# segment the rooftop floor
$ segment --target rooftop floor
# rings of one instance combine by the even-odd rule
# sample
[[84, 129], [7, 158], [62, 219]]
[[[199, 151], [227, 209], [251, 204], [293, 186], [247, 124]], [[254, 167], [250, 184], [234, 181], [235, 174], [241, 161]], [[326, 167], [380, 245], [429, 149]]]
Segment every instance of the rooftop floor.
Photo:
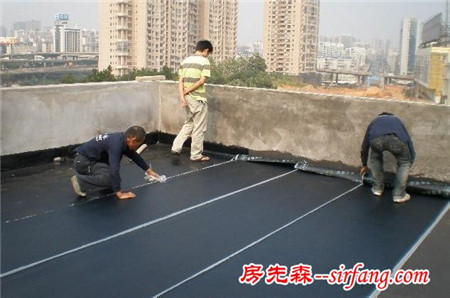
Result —
[[210, 163], [192, 163], [186, 151], [179, 157], [171, 157], [168, 145], [152, 145], [142, 154], [157, 172], [168, 177], [167, 183], [148, 183], [140, 169], [125, 158], [122, 162], [122, 187], [136, 193], [137, 199], [121, 201], [108, 194], [101, 194], [82, 199], [75, 197], [69, 179], [74, 173], [69, 162], [1, 173], [1, 287], [3, 297], [148, 297], [161, 295], [165, 297], [328, 297], [377, 295], [375, 285], [356, 285], [348, 292], [343, 290], [344, 284], [330, 285], [317, 277], [310, 285], [291, 285], [265, 284], [264, 277], [254, 286], [239, 282], [245, 265], [260, 264], [265, 271], [271, 264], [289, 267], [301, 264], [310, 265], [312, 274], [328, 274], [342, 264], [349, 268], [362, 261], [365, 269], [429, 269], [431, 282], [427, 285], [390, 286], [381, 296], [446, 297], [450, 289], [449, 282], [450, 218], [448, 200], [437, 197], [413, 194], [410, 203], [394, 204], [387, 190], [381, 199], [373, 197], [369, 187], [350, 181], [303, 172], [286, 165], [233, 161], [231, 155], [208, 152], [212, 159]]

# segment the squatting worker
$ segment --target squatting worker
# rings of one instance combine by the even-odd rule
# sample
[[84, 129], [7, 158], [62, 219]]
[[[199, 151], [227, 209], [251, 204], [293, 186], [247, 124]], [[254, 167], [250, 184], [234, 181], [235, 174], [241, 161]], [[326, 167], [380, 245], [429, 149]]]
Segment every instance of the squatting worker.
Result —
[[410, 168], [415, 160], [415, 153], [412, 141], [402, 121], [393, 114], [384, 112], [379, 115], [369, 124], [361, 148], [361, 158], [362, 162], [361, 175], [367, 174], [368, 170], [367, 164], [368, 158], [373, 181], [372, 189], [373, 195], [380, 196], [383, 194], [384, 188], [383, 154], [384, 150], [390, 152], [397, 159], [397, 172], [394, 184], [393, 193], [393, 202], [400, 203], [410, 200], [410, 195], [406, 193], [406, 185]]
[[107, 189], [111, 189], [116, 195], [118, 199], [131, 199], [137, 196], [131, 192], [123, 192], [121, 189], [120, 162], [123, 155], [131, 159], [150, 176], [159, 177], [150, 167], [136, 151], [144, 142], [146, 135], [145, 130], [139, 126], [132, 126], [124, 132], [119, 132], [100, 135], [81, 145], [75, 149], [76, 155], [74, 161], [74, 169], [78, 173], [71, 178], [72, 185], [76, 194], [84, 198], [88, 193]]
[[204, 134], [207, 128], [207, 101], [204, 84], [207, 78], [210, 77], [210, 63], [207, 58], [213, 51], [213, 47], [210, 41], [202, 40], [196, 44], [196, 50], [195, 54], [188, 57], [182, 62], [179, 71], [179, 97], [181, 106], [186, 108], [186, 119], [184, 124], [174, 141], [171, 150], [173, 154], [179, 154], [185, 141], [190, 137], [192, 138], [190, 156], [191, 161], [209, 161], [209, 157], [202, 154], [203, 150]]

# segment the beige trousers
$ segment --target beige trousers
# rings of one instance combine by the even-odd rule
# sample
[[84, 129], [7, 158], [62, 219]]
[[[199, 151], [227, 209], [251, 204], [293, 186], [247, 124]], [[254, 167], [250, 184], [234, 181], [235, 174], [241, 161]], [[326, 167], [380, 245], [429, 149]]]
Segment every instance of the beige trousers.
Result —
[[174, 141], [171, 150], [175, 152], [181, 152], [184, 143], [190, 136], [192, 140], [191, 147], [190, 158], [193, 160], [201, 158], [203, 151], [204, 134], [207, 128], [207, 103], [202, 101], [195, 100], [191, 96], [187, 95], [186, 98], [188, 105], [185, 107], [186, 111], [186, 119], [183, 126]]

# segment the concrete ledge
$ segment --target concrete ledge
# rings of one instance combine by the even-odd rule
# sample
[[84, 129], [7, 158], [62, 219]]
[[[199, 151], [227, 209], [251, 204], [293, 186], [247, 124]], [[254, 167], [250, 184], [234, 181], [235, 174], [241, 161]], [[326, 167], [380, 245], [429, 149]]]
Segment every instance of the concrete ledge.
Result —
[[[417, 155], [411, 174], [417, 177], [450, 182], [450, 157], [447, 153], [450, 146], [450, 106], [432, 104], [331, 95], [239, 87], [207, 85], [208, 107], [208, 128], [204, 138], [206, 142], [232, 147], [244, 148], [252, 152], [273, 152], [319, 162], [329, 162], [355, 168], [360, 166], [360, 147], [367, 125], [381, 112], [388, 111], [397, 115], [402, 119], [409, 131], [414, 143]], [[167, 81], [121, 82], [10, 88], [1, 88], [1, 156], [63, 147], [81, 143], [100, 133], [124, 130], [134, 124], [143, 126], [147, 132], [160, 132], [176, 136], [185, 120], [185, 112], [179, 103], [177, 82]], [[394, 173], [396, 165], [392, 158], [387, 156], [385, 169]]]
[[[319, 162], [329, 162], [357, 168], [361, 166], [360, 149], [366, 128], [373, 118], [382, 112], [388, 111], [397, 115], [403, 120], [411, 135], [416, 149], [417, 157], [412, 169], [412, 175], [421, 178], [426, 178], [442, 181], [450, 181], [450, 156], [445, 153], [450, 147], [450, 107], [433, 104], [332, 95], [263, 89], [211, 85], [207, 87], [208, 107], [208, 129], [205, 136], [205, 141], [231, 146], [236, 146], [259, 152], [276, 152], [299, 158], [303, 158]], [[179, 106], [176, 82], [161, 82], [161, 132], [176, 134], [184, 122], [184, 110]], [[391, 156], [387, 155], [385, 167], [387, 171], [395, 172], [396, 164]]]
[[159, 82], [142, 83], [134, 82], [110, 82], [106, 83], [95, 83], [12, 88], [1, 88], [1, 155], [6, 155], [57, 148], [82, 143], [101, 133], [122, 131], [133, 125], [140, 125], [148, 132], [158, 131], [159, 121]]
[[135, 80], [139, 82], [146, 82], [157, 81], [161, 81], [166, 80], [165, 76], [163, 75], [160, 75], [156, 76], [146, 76], [136, 77], [136, 79]]

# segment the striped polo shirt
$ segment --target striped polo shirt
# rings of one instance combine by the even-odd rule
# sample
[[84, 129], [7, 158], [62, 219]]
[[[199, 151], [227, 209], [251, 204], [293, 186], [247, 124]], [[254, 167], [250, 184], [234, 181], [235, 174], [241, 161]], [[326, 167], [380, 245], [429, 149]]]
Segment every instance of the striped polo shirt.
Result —
[[[200, 55], [192, 55], [183, 60], [179, 69], [179, 76], [183, 78], [184, 86], [185, 89], [189, 88], [195, 84], [201, 77], [210, 77], [210, 63], [208, 59]], [[207, 101], [205, 90], [205, 86], [203, 85], [199, 87], [199, 88], [189, 94], [195, 99], [203, 101]]]

